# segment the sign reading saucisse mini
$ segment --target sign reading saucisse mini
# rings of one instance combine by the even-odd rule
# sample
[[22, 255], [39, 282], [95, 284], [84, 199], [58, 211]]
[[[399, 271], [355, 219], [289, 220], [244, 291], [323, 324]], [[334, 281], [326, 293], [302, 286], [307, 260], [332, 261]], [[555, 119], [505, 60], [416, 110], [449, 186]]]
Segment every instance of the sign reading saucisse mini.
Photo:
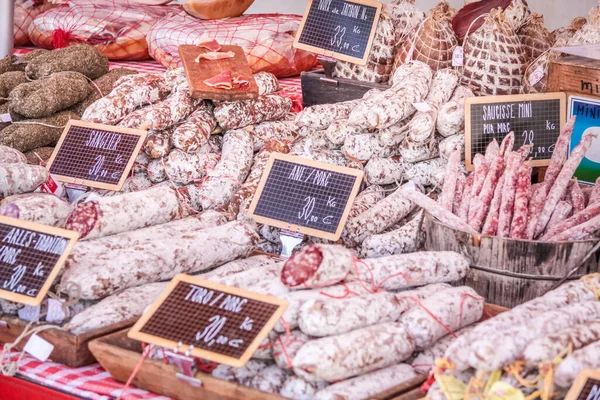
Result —
[[600, 400], [600, 371], [592, 370], [587, 369], [581, 372], [580, 374], [573, 384], [564, 400]]
[[146, 138], [148, 132], [141, 130], [137, 130], [79, 121], [71, 120], [67, 125], [47, 165], [47, 169], [59, 181], [104, 189], [117, 191], [121, 189]]
[[11, 218], [0, 216], [0, 298], [6, 299], [33, 306], [39, 305], [50, 288], [64, 262], [79, 236], [75, 232]]
[[270, 158], [247, 215], [261, 223], [330, 240], [339, 240], [351, 207], [359, 189], [364, 174], [360, 170], [342, 167], [274, 152]]
[[513, 131], [515, 135], [515, 149], [525, 145], [533, 145], [530, 155], [532, 159], [531, 166], [548, 166], [561, 129], [566, 121], [566, 95], [561, 93], [501, 96], [478, 97], [468, 98], [465, 101], [465, 141], [466, 163], [467, 169], [472, 170], [472, 157], [478, 153], [483, 154], [490, 143], [495, 139], [500, 143], [504, 137]]
[[287, 307], [287, 301], [215, 283], [186, 275], [181, 274], [176, 276], [148, 311], [144, 313], [128, 334], [130, 338], [160, 346], [183, 353], [188, 352], [193, 356], [236, 367], [243, 367], [277, 322]]
[[295, 47], [333, 58], [362, 65], [366, 65], [378, 23], [382, 6], [380, 2], [369, 0], [310, 0], [294, 42]]

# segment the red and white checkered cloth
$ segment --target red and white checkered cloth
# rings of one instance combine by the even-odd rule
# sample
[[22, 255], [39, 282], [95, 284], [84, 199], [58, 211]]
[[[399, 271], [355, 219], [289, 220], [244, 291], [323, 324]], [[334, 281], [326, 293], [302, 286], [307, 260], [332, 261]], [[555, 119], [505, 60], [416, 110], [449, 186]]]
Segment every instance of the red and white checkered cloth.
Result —
[[[95, 364], [80, 368], [71, 368], [51, 362], [41, 362], [31, 357], [25, 355], [20, 362], [17, 376], [22, 376], [42, 385], [60, 390], [76, 396], [94, 400], [110, 400], [118, 398], [126, 386], [114, 380], [99, 364]], [[133, 387], [129, 387], [123, 396], [122, 400], [171, 400], [167, 397], [161, 396]], [[19, 352], [13, 352], [8, 356], [12, 362], [18, 360]]]

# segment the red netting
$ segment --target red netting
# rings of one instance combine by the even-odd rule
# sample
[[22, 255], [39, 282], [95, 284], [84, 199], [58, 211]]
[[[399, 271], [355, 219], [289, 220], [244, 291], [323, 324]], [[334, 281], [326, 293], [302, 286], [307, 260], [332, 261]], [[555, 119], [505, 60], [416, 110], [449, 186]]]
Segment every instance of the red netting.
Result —
[[28, 32], [29, 27], [34, 19], [45, 10], [49, 8], [52, 5], [47, 5], [45, 0], [15, 0], [14, 19], [14, 46], [21, 46], [30, 43]]
[[183, 12], [176, 15], [167, 17], [158, 22], [151, 30], [148, 36], [149, 52], [152, 57], [167, 67], [175, 67], [179, 66], [178, 46], [182, 44], [196, 44], [201, 37], [206, 36], [216, 39], [220, 44], [241, 46], [245, 50], [248, 61], [254, 73], [262, 71], [270, 72], [279, 77], [292, 76], [311, 69], [316, 65], [316, 55], [293, 48], [295, 34], [299, 27], [301, 17], [296, 15], [266, 14], [256, 14], [221, 20], [199, 20]]
[[145, 4], [162, 4], [165, 0], [54, 0], [54, 3], [62, 3], [59, 7], [48, 11], [37, 17], [29, 28], [29, 36], [34, 44], [41, 47], [51, 49], [63, 47], [73, 43], [87, 43], [96, 47], [111, 60], [141, 60], [149, 58], [146, 36], [152, 26], [160, 19], [172, 13], [176, 13], [181, 10], [180, 6], [149, 6]]

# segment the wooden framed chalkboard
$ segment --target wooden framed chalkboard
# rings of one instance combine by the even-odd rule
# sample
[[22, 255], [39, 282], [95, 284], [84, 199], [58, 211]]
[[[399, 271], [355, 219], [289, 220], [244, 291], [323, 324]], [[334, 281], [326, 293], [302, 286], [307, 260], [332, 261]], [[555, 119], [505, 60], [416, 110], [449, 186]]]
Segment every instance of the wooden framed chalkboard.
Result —
[[295, 39], [294, 47], [337, 59], [362, 65], [366, 65], [381, 13], [382, 3], [371, 0], [309, 0], [308, 5]]
[[110, 126], [81, 121], [70, 120], [65, 129], [52, 155], [47, 164], [47, 169], [59, 181], [103, 189], [117, 191], [121, 189], [147, 136], [147, 131]]
[[0, 216], [0, 298], [9, 300], [33, 306], [39, 305], [47, 293], [58, 274], [71, 250], [80, 236], [75, 232], [7, 217]]
[[182, 274], [178, 274], [160, 296], [142, 316], [128, 333], [130, 338], [164, 347], [179, 352], [188, 352], [193, 356], [236, 367], [243, 367], [280, 318], [288, 305], [288, 301], [223, 285]]
[[530, 154], [532, 166], [548, 166], [561, 128], [566, 122], [566, 95], [562, 93], [500, 96], [473, 97], [465, 99], [465, 160], [468, 171], [473, 169], [472, 160], [474, 154], [485, 153], [487, 145], [495, 139], [500, 143], [505, 136], [514, 130], [515, 136], [515, 148], [530, 144], [534, 145]]
[[564, 400], [600, 400], [600, 371], [588, 369], [583, 371], [582, 371], [573, 384]]
[[261, 223], [334, 241], [339, 239], [355, 197], [358, 192], [364, 173], [360, 170], [333, 165], [279, 153], [272, 153], [247, 215]]

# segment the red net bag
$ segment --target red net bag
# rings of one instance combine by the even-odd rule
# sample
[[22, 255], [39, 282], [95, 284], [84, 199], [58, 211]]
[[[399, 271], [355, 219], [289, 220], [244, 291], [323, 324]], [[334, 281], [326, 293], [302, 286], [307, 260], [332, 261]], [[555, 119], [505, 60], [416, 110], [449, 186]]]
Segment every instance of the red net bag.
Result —
[[94, 46], [111, 60], [141, 60], [149, 58], [146, 36], [152, 26], [162, 18], [181, 9], [179, 6], [162, 6], [146, 5], [164, 3], [164, 0], [54, 0], [54, 3], [62, 3], [59, 7], [48, 11], [39, 16], [34, 20], [29, 29], [29, 35], [33, 43], [38, 46], [49, 49], [61, 48], [73, 43], [86, 43]]
[[175, 67], [179, 65], [178, 46], [182, 44], [196, 44], [201, 37], [206, 36], [216, 39], [221, 45], [238, 45], [244, 49], [249, 63], [254, 73], [262, 71], [270, 72], [279, 77], [286, 77], [295, 75], [313, 68], [317, 62], [315, 54], [293, 48], [294, 38], [302, 17], [295, 15], [269, 14], [252, 14], [234, 18], [219, 20], [199, 20], [183, 12], [176, 15], [167, 17], [158, 22], [151, 30], [148, 36], [149, 52], [152, 57], [167, 67]]
[[28, 32], [29, 27], [34, 19], [46, 9], [50, 7], [45, 0], [15, 0], [14, 17], [14, 46], [21, 46], [30, 43]]

